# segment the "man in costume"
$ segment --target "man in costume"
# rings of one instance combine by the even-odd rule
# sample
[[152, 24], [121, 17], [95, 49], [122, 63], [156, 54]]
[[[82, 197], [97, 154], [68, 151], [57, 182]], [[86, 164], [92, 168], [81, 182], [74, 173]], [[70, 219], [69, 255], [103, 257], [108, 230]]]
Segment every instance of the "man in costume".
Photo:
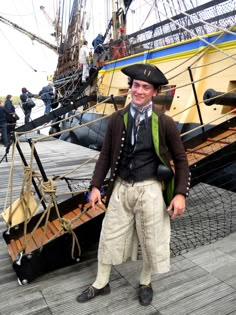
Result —
[[81, 66], [82, 64], [82, 83], [85, 83], [87, 78], [89, 77], [89, 53], [88, 42], [86, 41], [84, 41], [82, 46], [79, 51], [79, 62]]
[[[153, 292], [151, 282], [151, 274], [168, 272], [170, 267], [170, 211], [173, 210], [172, 219], [184, 213], [185, 207], [185, 199], [188, 193], [190, 183], [188, 163], [183, 145], [176, 125], [172, 118], [157, 110], [153, 105], [152, 100], [158, 93], [162, 85], [169, 83], [164, 75], [157, 67], [147, 64], [139, 64], [126, 67], [120, 70], [130, 78], [131, 95], [132, 99], [131, 103], [123, 109], [115, 112], [110, 118], [103, 145], [94, 173], [91, 183], [91, 190], [90, 201], [93, 208], [96, 202], [101, 203], [100, 189], [110, 168], [110, 179], [107, 192], [108, 207], [104, 218], [100, 237], [98, 253], [98, 269], [96, 281], [80, 294], [77, 298], [77, 302], [85, 302], [99, 295], [104, 295], [110, 293], [109, 278], [112, 266], [120, 264], [130, 258], [134, 260], [137, 258], [138, 247], [140, 243], [142, 254], [143, 264], [140, 276], [138, 290], [138, 297], [141, 305], [148, 305], [152, 302]], [[174, 164], [174, 171], [170, 168]]]
[[54, 84], [52, 82], [48, 82], [48, 85], [43, 87], [39, 93], [39, 95], [43, 102], [44, 102], [45, 108], [44, 114], [48, 114], [52, 109], [54, 98], [54, 94], [55, 89], [54, 88]]
[[25, 124], [27, 124], [29, 122], [31, 113], [32, 112], [32, 108], [36, 105], [32, 99], [32, 98], [36, 96], [30, 92], [24, 87], [22, 89], [22, 94], [20, 95], [20, 99], [22, 103], [22, 107], [25, 115]]

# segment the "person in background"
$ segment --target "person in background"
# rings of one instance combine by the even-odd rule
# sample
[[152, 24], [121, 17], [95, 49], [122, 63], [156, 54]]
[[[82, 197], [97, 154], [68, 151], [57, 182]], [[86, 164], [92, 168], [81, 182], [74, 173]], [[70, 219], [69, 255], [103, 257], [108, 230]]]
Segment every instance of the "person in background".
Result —
[[[110, 178], [106, 195], [108, 205], [102, 226], [99, 243], [98, 256], [98, 270], [95, 282], [80, 294], [77, 298], [77, 302], [86, 302], [99, 295], [110, 294], [109, 279], [112, 265], [118, 265], [130, 258], [136, 261], [138, 252], [138, 243], [141, 247], [143, 264], [139, 280], [138, 293], [139, 304], [146, 306], [152, 302], [153, 292], [151, 281], [152, 274], [168, 272], [170, 267], [170, 215], [172, 219], [183, 214], [185, 210], [185, 199], [188, 193], [190, 183], [188, 163], [183, 145], [176, 124], [172, 118], [157, 110], [153, 105], [152, 98], [158, 94], [162, 85], [166, 85], [168, 81], [164, 75], [157, 67], [147, 64], [134, 64], [120, 70], [130, 78], [131, 96], [132, 100], [130, 104], [123, 109], [117, 111], [110, 117], [101, 152], [97, 162], [91, 182], [90, 205], [96, 212], [95, 203], [101, 203], [101, 188], [110, 169]], [[174, 166], [174, 172], [170, 166]], [[173, 214], [169, 214], [172, 209]]]
[[40, 98], [43, 100], [45, 106], [45, 110], [44, 114], [48, 114], [51, 111], [54, 98], [54, 86], [52, 82], [48, 82], [48, 85], [43, 87], [41, 91], [39, 93]]
[[89, 53], [88, 42], [85, 40], [79, 51], [79, 62], [81, 66], [82, 64], [82, 83], [85, 83], [87, 78], [89, 77]]
[[0, 100], [0, 122], [1, 138], [2, 142], [5, 147], [7, 147], [8, 143], [7, 128], [7, 123], [5, 111], [4, 106], [4, 104], [2, 100]]
[[29, 122], [32, 109], [35, 105], [34, 101], [31, 99], [36, 96], [35, 95], [31, 93], [24, 87], [22, 89], [22, 94], [20, 95], [20, 99], [22, 103], [23, 110], [25, 115], [25, 124], [27, 124]]
[[89, 55], [89, 68], [93, 67], [93, 53], [92, 48], [90, 48]]
[[125, 56], [129, 54], [129, 42], [126, 35], [125, 34], [125, 30], [124, 28], [120, 28], [120, 38], [113, 43], [112, 52], [112, 59], [114, 60], [125, 57]]
[[96, 38], [92, 41], [92, 45], [94, 48], [93, 63], [93, 67], [98, 68], [100, 67], [100, 62], [104, 60], [105, 56], [105, 51], [103, 46], [104, 38], [102, 34], [103, 33], [99, 33]]
[[15, 129], [16, 124], [16, 120], [19, 119], [15, 111], [15, 108], [12, 102], [12, 95], [8, 94], [6, 97], [6, 99], [4, 105], [5, 112], [6, 114], [7, 124], [8, 138], [10, 138], [10, 135]]

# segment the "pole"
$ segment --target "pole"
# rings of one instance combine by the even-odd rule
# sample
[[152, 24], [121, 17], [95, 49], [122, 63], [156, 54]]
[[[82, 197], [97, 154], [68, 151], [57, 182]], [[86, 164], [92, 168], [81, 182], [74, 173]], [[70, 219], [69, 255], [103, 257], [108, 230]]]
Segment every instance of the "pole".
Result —
[[[188, 67], [189, 75], [190, 75], [191, 83], [192, 86], [195, 99], [198, 113], [201, 126], [202, 124], [203, 125], [203, 121], [200, 108], [198, 99], [195, 86], [194, 83], [192, 72], [190, 67]], [[202, 126], [202, 131], [204, 132], [205, 130], [203, 126]]]
[[[41, 201], [41, 203], [44, 209], [46, 209], [47, 208], [45, 203], [44, 200], [41, 200], [42, 196], [40, 190], [39, 190], [37, 185], [33, 177], [32, 178], [32, 183], [38, 196]], [[18, 142], [17, 142], [16, 146], [20, 156], [22, 160], [24, 165], [27, 166], [28, 166], [28, 164], [25, 158]]]

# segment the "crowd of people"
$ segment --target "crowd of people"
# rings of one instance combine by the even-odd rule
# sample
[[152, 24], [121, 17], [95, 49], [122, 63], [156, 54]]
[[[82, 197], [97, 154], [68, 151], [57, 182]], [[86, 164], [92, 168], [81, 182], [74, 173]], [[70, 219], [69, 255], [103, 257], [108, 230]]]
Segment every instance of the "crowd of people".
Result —
[[[48, 114], [52, 110], [54, 101], [55, 93], [54, 86], [52, 82], [48, 82], [48, 84], [41, 89], [38, 94], [33, 94], [25, 87], [21, 88], [20, 101], [20, 105], [24, 114], [24, 123], [26, 124], [30, 122], [32, 110], [36, 104], [34, 99], [41, 99], [45, 105], [44, 114]], [[19, 117], [16, 112], [15, 106], [13, 104], [12, 99], [12, 95], [6, 95], [5, 101], [0, 100], [0, 126], [1, 142], [6, 148], [10, 143], [11, 135], [15, 128], [17, 121]]]
[[[120, 58], [126, 55], [127, 50], [126, 47], [125, 38], [123, 29], [120, 29], [120, 39], [114, 43], [112, 38], [108, 44], [104, 44], [105, 37], [100, 32], [92, 42], [93, 52], [88, 46], [88, 41], [84, 40], [79, 52], [79, 63], [82, 69], [82, 84], [86, 82], [93, 70], [101, 67], [106, 59], [108, 54], [110, 55], [110, 59]], [[32, 94], [25, 86], [21, 90], [20, 99], [21, 105], [24, 115], [24, 123], [26, 124], [30, 122], [32, 110], [36, 104], [34, 98], [42, 100], [45, 107], [44, 114], [48, 114], [52, 110], [55, 97], [55, 90], [52, 82], [48, 82], [48, 84], [41, 89], [38, 94]], [[16, 126], [16, 122], [19, 118], [16, 113], [14, 105], [12, 103], [12, 96], [7, 94], [5, 102], [0, 101], [0, 125], [1, 139], [4, 146], [7, 146], [9, 142], [9, 136]]]
[[[108, 44], [104, 44], [105, 37], [100, 32], [92, 42], [93, 49], [89, 49], [88, 45], [88, 41], [84, 40], [83, 44], [79, 51], [79, 64], [82, 69], [82, 84], [86, 82], [93, 71], [100, 68], [109, 55], [109, 59], [115, 59], [123, 57], [127, 54], [127, 41], [122, 27], [120, 30], [120, 38], [114, 42], [112, 38]], [[42, 100], [45, 107], [44, 114], [48, 114], [52, 110], [55, 97], [55, 90], [52, 82], [48, 82], [48, 84], [41, 89], [38, 94], [32, 94], [26, 87], [22, 87], [20, 97], [21, 105], [24, 115], [24, 123], [26, 124], [30, 122], [32, 110], [36, 104], [34, 98]], [[5, 102], [1, 101], [0, 104], [0, 128], [2, 143], [7, 146], [9, 135], [11, 131], [15, 129], [16, 121], [19, 118], [15, 112], [15, 108], [12, 102], [12, 95], [7, 95]]]

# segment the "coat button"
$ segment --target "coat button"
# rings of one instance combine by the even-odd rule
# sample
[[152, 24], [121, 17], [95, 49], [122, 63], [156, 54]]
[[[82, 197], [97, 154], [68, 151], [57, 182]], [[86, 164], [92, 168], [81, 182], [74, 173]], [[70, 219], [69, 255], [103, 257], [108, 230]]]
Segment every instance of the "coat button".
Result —
[[114, 179], [113, 178], [109, 181], [114, 182]]

